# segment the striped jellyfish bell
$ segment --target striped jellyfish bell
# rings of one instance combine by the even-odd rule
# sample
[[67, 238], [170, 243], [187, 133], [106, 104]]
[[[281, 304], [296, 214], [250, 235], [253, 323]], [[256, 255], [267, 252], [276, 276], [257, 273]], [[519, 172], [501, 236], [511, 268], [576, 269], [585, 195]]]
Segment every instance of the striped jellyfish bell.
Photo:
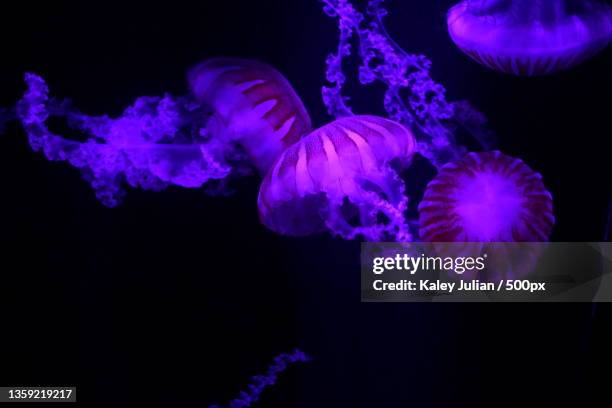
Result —
[[466, 54], [481, 64], [496, 71], [522, 76], [535, 76], [549, 74], [574, 67], [606, 47], [612, 38], [612, 7], [599, 0], [463, 0], [449, 10], [447, 18], [449, 34], [454, 43]]
[[403, 212], [407, 208], [403, 184], [394, 169], [393, 163], [406, 163], [415, 151], [416, 145], [412, 133], [405, 127], [390, 120], [374, 116], [352, 116], [339, 119], [314, 131], [283, 152], [267, 174], [260, 189], [258, 202], [260, 218], [263, 224], [275, 232], [286, 235], [300, 236], [329, 230], [347, 239], [354, 238], [359, 235], [369, 240], [408, 240], [409, 236]]
[[540, 174], [535, 172], [522, 161], [497, 151], [480, 153], [469, 153], [461, 159], [443, 166], [436, 177], [428, 184], [419, 208], [420, 237], [423, 241], [432, 242], [540, 242], [548, 240], [554, 221], [552, 199], [543, 182]]
[[260, 173], [264, 175], [269, 167], [282, 151], [311, 131], [311, 120], [301, 100], [288, 81], [277, 70], [266, 64], [258, 61], [234, 58], [214, 58], [205, 61], [192, 68], [188, 75], [188, 79], [192, 93], [201, 102], [211, 107], [214, 112], [209, 129], [212, 135], [226, 141], [233, 142], [242, 147]]

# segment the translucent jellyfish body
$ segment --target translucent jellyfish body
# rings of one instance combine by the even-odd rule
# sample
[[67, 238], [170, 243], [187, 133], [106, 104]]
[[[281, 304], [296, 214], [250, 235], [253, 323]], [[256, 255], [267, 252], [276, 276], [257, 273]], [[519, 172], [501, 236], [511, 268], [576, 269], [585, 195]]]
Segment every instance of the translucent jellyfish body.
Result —
[[199, 101], [213, 108], [214, 114], [208, 127], [212, 135], [235, 143], [243, 148], [259, 171], [264, 174], [283, 150], [311, 131], [311, 124], [309, 116], [301, 100], [288, 82], [277, 70], [266, 64], [257, 61], [233, 58], [214, 58], [201, 63], [190, 71], [188, 78], [191, 90]]
[[449, 10], [447, 21], [451, 38], [460, 49], [475, 60], [491, 69], [511, 74], [528, 76], [543, 75], [573, 67], [603, 49], [612, 40], [612, 7], [598, 0], [464, 0]]
[[[140, 97], [118, 118], [85, 115], [72, 108], [68, 103], [49, 98], [47, 85], [42, 78], [34, 74], [25, 74], [28, 88], [16, 107], [16, 113], [26, 132], [31, 146], [36, 151], [42, 151], [49, 160], [67, 162], [79, 169], [94, 189], [97, 197], [105, 205], [111, 207], [118, 205], [124, 194], [124, 185], [150, 190], [159, 191], [170, 185], [197, 189], [210, 180], [221, 180], [227, 177], [232, 170], [226, 162], [222, 147], [209, 141], [205, 144], [191, 139], [190, 135], [200, 128], [187, 122], [183, 99], [168, 97]], [[61, 117], [65, 119], [69, 127], [80, 132], [86, 141], [71, 140], [55, 133], [48, 128], [47, 120], [52, 117]]]
[[411, 239], [404, 217], [407, 202], [403, 184], [394, 169], [395, 164], [400, 165], [407, 162], [415, 151], [415, 139], [410, 131], [398, 123], [375, 116], [352, 116], [339, 119], [314, 131], [284, 151], [269, 171], [262, 184], [258, 201], [260, 217], [264, 225], [281, 234], [299, 236], [329, 230], [349, 240], [359, 235], [369, 240], [392, 240], [403, 241]]
[[423, 241], [444, 242], [532, 242], [547, 241], [551, 232], [554, 220], [551, 194], [546, 190], [540, 174], [533, 171], [522, 161], [496, 151], [483, 153], [470, 153], [460, 160], [443, 166], [438, 174], [428, 185], [419, 207], [420, 236]]
[[[118, 117], [92, 116], [81, 113], [68, 102], [49, 97], [47, 85], [42, 78], [34, 74], [25, 75], [28, 88], [16, 108], [16, 113], [29, 137], [30, 144], [35, 151], [42, 150], [49, 160], [66, 161], [79, 169], [95, 190], [97, 198], [107, 206], [113, 207], [120, 203], [126, 185], [149, 190], [161, 190], [172, 185], [190, 188], [199, 188], [205, 185], [211, 193], [224, 192], [229, 181], [255, 167], [263, 174], [282, 150], [310, 131], [310, 120], [302, 103], [289, 84], [277, 71], [267, 65], [253, 61], [233, 59], [211, 59], [191, 70], [189, 76], [191, 88], [198, 101], [189, 96], [140, 97]], [[63, 118], [66, 126], [79, 134], [81, 141], [68, 139], [50, 128], [48, 120], [52, 118]], [[0, 127], [8, 115], [0, 111]]]

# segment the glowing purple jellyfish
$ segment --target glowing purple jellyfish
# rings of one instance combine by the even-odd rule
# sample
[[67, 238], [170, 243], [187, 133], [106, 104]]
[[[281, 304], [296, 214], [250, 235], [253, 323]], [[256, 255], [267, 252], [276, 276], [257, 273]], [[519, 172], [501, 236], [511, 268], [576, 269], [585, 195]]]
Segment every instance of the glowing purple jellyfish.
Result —
[[299, 236], [330, 230], [349, 240], [359, 235], [369, 240], [392, 239], [398, 241], [411, 240], [404, 214], [407, 203], [403, 183], [392, 166], [394, 159], [400, 165], [407, 162], [415, 151], [415, 140], [411, 132], [403, 126], [387, 119], [373, 116], [352, 116], [337, 120], [318, 129], [284, 151], [265, 177], [260, 190], [258, 203], [261, 222], [269, 228], [281, 234]]
[[449, 32], [452, 39], [461, 50], [478, 62], [494, 70], [512, 74], [529, 76], [542, 75], [571, 68], [595, 54], [606, 46], [612, 38], [612, 7], [597, 0], [464, 0], [449, 10], [447, 21]]
[[[49, 160], [67, 162], [79, 169], [95, 190], [97, 198], [106, 206], [114, 207], [122, 200], [125, 185], [157, 191], [172, 185], [188, 188], [199, 188], [215, 180], [223, 192], [224, 184], [230, 177], [246, 173], [254, 166], [263, 174], [281, 151], [310, 131], [310, 120], [302, 103], [289, 84], [277, 71], [267, 65], [253, 61], [233, 59], [211, 59], [200, 64], [189, 73], [189, 81], [197, 101], [190, 97], [140, 97], [117, 118], [86, 115], [72, 108], [69, 102], [49, 98], [47, 85], [42, 78], [34, 74], [26, 74], [27, 91], [17, 105], [16, 113], [28, 135], [30, 144], [35, 151], [42, 150]], [[49, 129], [48, 118], [63, 117], [69, 128], [77, 129], [86, 140], [82, 141], [68, 139]]]
[[483, 153], [469, 153], [459, 161], [445, 165], [438, 174], [428, 185], [422, 201], [419, 205], [420, 238], [424, 241], [437, 242], [534, 242], [547, 241], [551, 232], [554, 220], [551, 194], [547, 191], [542, 181], [541, 175], [533, 171], [522, 161], [496, 151]]
[[[472, 136], [485, 148], [491, 148], [483, 116], [464, 102], [448, 102], [443, 86], [432, 79], [429, 72], [431, 63], [425, 56], [407, 53], [394, 42], [381, 22], [386, 13], [381, 0], [369, 0], [366, 7], [355, 7], [350, 0], [323, 0], [327, 14], [337, 19], [340, 34], [337, 52], [328, 56], [326, 75], [329, 84], [323, 88], [323, 100], [329, 112], [337, 121], [310, 134], [308, 144], [299, 140], [311, 131], [311, 122], [302, 102], [286, 79], [277, 71], [265, 63], [235, 58], [215, 58], [202, 62], [188, 73], [191, 96], [140, 97], [118, 117], [90, 116], [73, 109], [68, 102], [49, 98], [45, 80], [31, 73], [25, 78], [29, 87], [16, 109], [34, 150], [42, 150], [50, 160], [65, 160], [80, 170], [106, 206], [115, 206], [120, 202], [125, 186], [157, 190], [173, 185], [191, 188], [220, 185], [223, 192], [227, 180], [255, 168], [266, 177], [260, 195], [260, 212], [265, 223], [276, 231], [295, 235], [329, 229], [348, 239], [360, 235], [368, 239], [410, 240], [411, 236], [403, 213], [409, 198], [403, 195], [404, 187], [390, 163], [409, 159], [415, 150], [437, 168], [467, 152], [455, 136]], [[316, 192], [294, 201], [307, 214], [298, 221], [298, 207], [291, 209], [296, 217], [288, 217], [286, 198], [277, 196], [288, 173], [282, 165], [275, 174], [268, 169], [276, 163], [290, 163], [304, 146], [315, 147], [324, 140], [337, 140], [326, 135], [328, 131], [342, 139], [346, 133], [351, 142], [339, 143], [343, 154], [335, 156], [328, 149], [320, 149], [307, 166], [315, 166], [313, 184]], [[351, 56], [351, 40], [356, 42], [360, 84], [380, 82], [384, 89], [383, 106], [391, 122], [381, 118], [353, 116], [348, 96], [343, 95], [345, 79], [342, 63]], [[53, 131], [47, 119], [61, 116], [68, 127], [80, 131], [82, 140], [70, 140]], [[409, 149], [398, 153], [393, 145], [379, 144], [380, 139], [401, 140]], [[317, 163], [326, 163], [330, 175], [317, 172]], [[308, 203], [322, 198], [327, 201], [319, 206]], [[334, 185], [334, 177], [340, 177], [341, 183]]]
[[262, 175], [283, 150], [311, 131], [311, 120], [301, 100], [289, 83], [278, 71], [266, 64], [257, 61], [234, 58], [214, 58], [201, 63], [191, 70], [188, 77], [191, 90], [198, 100], [212, 107], [214, 113], [209, 126], [211, 134], [242, 146]]

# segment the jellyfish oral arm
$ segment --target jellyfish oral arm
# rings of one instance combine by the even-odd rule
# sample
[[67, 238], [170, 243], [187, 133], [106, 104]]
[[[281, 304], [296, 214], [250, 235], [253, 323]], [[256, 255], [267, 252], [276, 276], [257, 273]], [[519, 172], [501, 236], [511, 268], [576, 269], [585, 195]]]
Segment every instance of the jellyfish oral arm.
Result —
[[[42, 78], [34, 74], [26, 74], [27, 91], [17, 105], [16, 112], [28, 136], [31, 147], [36, 151], [42, 150], [47, 158], [54, 161], [66, 161], [81, 171], [84, 177], [93, 187], [99, 200], [106, 206], [114, 207], [122, 200], [125, 185], [157, 191], [172, 185], [196, 189], [211, 180], [220, 180], [228, 177], [232, 170], [226, 161], [229, 147], [220, 146], [215, 142], [194, 140], [189, 134], [198, 134], [198, 125], [195, 129], [190, 126], [189, 102], [180, 98], [164, 97], [141, 97], [118, 118], [111, 119], [105, 116], [89, 116], [72, 109], [69, 103], [56, 101], [49, 98], [47, 85]], [[53, 116], [65, 117], [70, 126], [83, 133], [87, 141], [70, 140], [54, 133], [47, 126], [47, 119]]]
[[493, 148], [493, 139], [491, 133], [486, 129], [484, 116], [475, 110], [465, 102], [447, 102], [444, 87], [432, 79], [429, 72], [432, 63], [424, 56], [407, 54], [388, 34], [382, 20], [386, 13], [381, 0], [369, 0], [366, 11], [361, 12], [349, 0], [322, 0], [325, 5], [324, 10], [328, 15], [338, 19], [339, 29], [339, 45], [336, 53], [330, 55], [327, 60], [327, 78], [331, 85], [323, 88], [323, 99], [329, 113], [337, 117], [345, 116], [352, 113], [348, 104], [349, 98], [343, 95], [343, 87], [346, 79], [343, 71], [342, 62], [351, 56], [351, 40], [355, 40], [359, 61], [359, 82], [364, 85], [380, 82], [386, 87], [383, 104], [389, 118], [418, 131], [419, 153], [427, 158], [438, 167], [449, 161], [460, 157], [466, 152], [453, 137], [456, 127], [465, 129], [480, 144], [486, 149]]

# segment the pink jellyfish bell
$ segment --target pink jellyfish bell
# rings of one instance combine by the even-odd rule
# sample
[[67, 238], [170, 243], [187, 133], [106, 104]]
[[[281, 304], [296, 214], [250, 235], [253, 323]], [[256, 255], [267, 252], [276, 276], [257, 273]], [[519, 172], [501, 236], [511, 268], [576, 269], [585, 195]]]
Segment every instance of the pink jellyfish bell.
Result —
[[552, 196], [546, 189], [539, 174], [530, 169], [524, 162], [496, 151], [483, 153], [470, 153], [458, 161], [443, 166], [437, 176], [428, 184], [422, 201], [419, 206], [420, 237], [423, 241], [444, 242], [533, 242], [548, 241], [554, 222], [552, 207]]
[[415, 151], [415, 139], [410, 131], [398, 123], [375, 116], [352, 116], [339, 119], [314, 131], [284, 151], [269, 171], [262, 184], [258, 201], [260, 217], [264, 225], [281, 234], [299, 236], [330, 230], [349, 240], [359, 235], [369, 240], [393, 239], [401, 241], [410, 239], [403, 213], [407, 203], [402, 182], [391, 165], [406, 163]]
[[190, 71], [188, 78], [191, 90], [198, 100], [211, 107], [214, 111], [210, 130], [213, 135], [235, 143], [243, 148], [261, 174], [265, 174], [269, 167], [283, 150], [311, 131], [311, 120], [302, 102], [287, 80], [277, 70], [266, 64], [257, 61], [233, 58], [215, 58], [204, 61]]
[[439, 255], [456, 257], [463, 256], [488, 256], [485, 270], [481, 272], [474, 271], [465, 273], [461, 278], [468, 280], [474, 278], [498, 283], [499, 279], [523, 277], [533, 271], [542, 253], [545, 244], [530, 244], [548, 241], [554, 222], [552, 196], [546, 189], [539, 174], [530, 169], [523, 161], [496, 152], [470, 153], [458, 161], [443, 166], [438, 174], [428, 185], [419, 207], [420, 236], [423, 241], [435, 242], [434, 247]]
[[449, 32], [452, 39], [461, 50], [478, 62], [494, 70], [511, 74], [528, 76], [543, 75], [570, 68], [580, 63], [605, 48], [612, 38], [612, 7], [598, 0], [464, 0], [450, 9], [447, 19]]

